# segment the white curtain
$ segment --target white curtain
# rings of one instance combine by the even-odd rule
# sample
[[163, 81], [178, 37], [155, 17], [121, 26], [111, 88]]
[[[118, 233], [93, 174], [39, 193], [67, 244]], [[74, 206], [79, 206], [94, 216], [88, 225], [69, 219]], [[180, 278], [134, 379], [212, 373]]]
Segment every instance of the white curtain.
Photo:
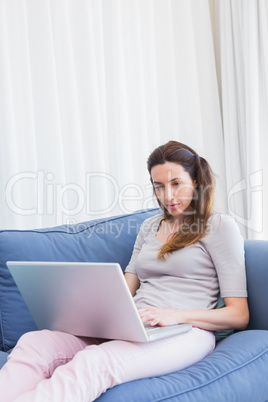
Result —
[[234, 216], [246, 238], [268, 239], [268, 215], [267, 211], [268, 199], [268, 160], [267, 156], [268, 142], [268, 0], [216, 0], [211, 2], [214, 19], [215, 41], [219, 82], [222, 104], [222, 110], [226, 164], [227, 191], [229, 212]]
[[209, 160], [218, 177], [217, 208], [225, 212], [227, 204], [222, 129], [209, 5], [207, 0], [0, 0], [0, 161], [1, 165], [0, 188], [0, 228], [21, 229], [52, 226], [133, 211], [154, 205], [146, 164], [149, 153], [157, 146], [171, 139], [187, 143]]

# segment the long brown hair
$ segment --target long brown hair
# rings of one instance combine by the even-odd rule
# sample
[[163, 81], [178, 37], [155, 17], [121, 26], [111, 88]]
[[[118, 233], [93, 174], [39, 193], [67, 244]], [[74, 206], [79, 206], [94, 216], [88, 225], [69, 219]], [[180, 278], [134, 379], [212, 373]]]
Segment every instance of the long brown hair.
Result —
[[[165, 259], [165, 255], [194, 243], [201, 239], [206, 233], [207, 221], [212, 212], [214, 198], [215, 180], [214, 175], [210, 166], [206, 160], [198, 155], [194, 150], [186, 145], [176, 141], [169, 141], [169, 142], [155, 149], [148, 158], [147, 167], [151, 178], [151, 171], [154, 166], [170, 162], [176, 163], [182, 166], [189, 174], [192, 180], [195, 181], [196, 185], [191, 203], [193, 213], [185, 217], [182, 227], [159, 249], [158, 259]], [[165, 220], [169, 220], [171, 216], [165, 207], [158, 201], [159, 205], [163, 211]]]

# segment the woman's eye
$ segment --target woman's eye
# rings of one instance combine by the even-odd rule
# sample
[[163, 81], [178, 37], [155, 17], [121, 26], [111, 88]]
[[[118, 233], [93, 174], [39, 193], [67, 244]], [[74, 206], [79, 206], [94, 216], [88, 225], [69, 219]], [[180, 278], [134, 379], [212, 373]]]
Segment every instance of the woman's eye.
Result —
[[173, 184], [174, 186], [178, 186], [182, 183], [180, 182], [174, 182]]
[[158, 190], [164, 187], [161, 185], [157, 185], [156, 187], [155, 185], [155, 190]]

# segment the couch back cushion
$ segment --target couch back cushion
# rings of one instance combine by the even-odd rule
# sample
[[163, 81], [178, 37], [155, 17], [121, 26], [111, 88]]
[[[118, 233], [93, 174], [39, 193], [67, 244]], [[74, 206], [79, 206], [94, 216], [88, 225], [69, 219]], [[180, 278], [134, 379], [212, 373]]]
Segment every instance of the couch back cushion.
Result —
[[71, 225], [66, 225], [48, 229], [17, 231], [0, 231], [0, 350], [7, 351], [14, 346], [21, 335], [28, 331], [35, 330], [36, 326], [12, 278], [6, 265], [6, 261], [84, 261], [118, 262], [124, 270], [130, 259], [134, 243], [141, 223], [147, 218], [159, 212], [157, 208], [130, 214]]
[[248, 329], [261, 329], [268, 330], [268, 293], [267, 289], [268, 285], [268, 241], [254, 240], [245, 240], [245, 253], [247, 277], [248, 299], [250, 314], [250, 319]]

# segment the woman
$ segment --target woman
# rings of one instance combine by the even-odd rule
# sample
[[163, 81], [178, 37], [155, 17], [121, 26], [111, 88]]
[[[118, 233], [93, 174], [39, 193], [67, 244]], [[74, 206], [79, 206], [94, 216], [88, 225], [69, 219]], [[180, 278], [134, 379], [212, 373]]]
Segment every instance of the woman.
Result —
[[[161, 375], [184, 368], [200, 360], [213, 351], [215, 344], [213, 331], [231, 329], [244, 329], [247, 325], [249, 317], [247, 301], [243, 240], [232, 218], [212, 212], [214, 187], [214, 178], [209, 164], [192, 149], [178, 142], [172, 141], [157, 148], [148, 158], [148, 168], [155, 195], [164, 213], [146, 220], [142, 225], [136, 241], [130, 262], [126, 269], [125, 277], [138, 309], [143, 322], [149, 322], [151, 326], [159, 325], [163, 326], [189, 322], [194, 328], [189, 332], [149, 343], [138, 343], [114, 340], [105, 342], [101, 340], [75, 337], [64, 333], [48, 331], [37, 331], [23, 335], [0, 373], [1, 398], [6, 402], [53, 401], [93, 401], [103, 392], [117, 384], [145, 377]], [[220, 293], [224, 299], [225, 307], [221, 309], [214, 309]]]

